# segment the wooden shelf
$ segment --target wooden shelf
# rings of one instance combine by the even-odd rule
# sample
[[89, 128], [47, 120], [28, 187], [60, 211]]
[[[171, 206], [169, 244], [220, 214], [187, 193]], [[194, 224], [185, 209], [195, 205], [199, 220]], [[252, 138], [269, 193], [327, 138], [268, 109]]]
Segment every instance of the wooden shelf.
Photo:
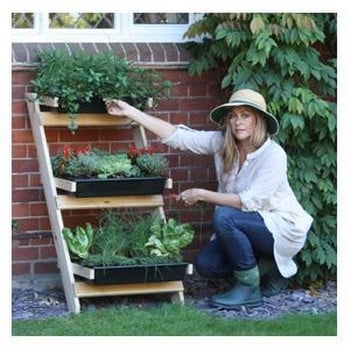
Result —
[[151, 195], [129, 196], [101, 197], [97, 197], [79, 198], [72, 195], [57, 195], [57, 205], [59, 209], [64, 210], [90, 209], [97, 208], [132, 208], [130, 207], [138, 208], [147, 207], [149, 208], [163, 206], [164, 204], [163, 195]]
[[[119, 127], [125, 127], [132, 126], [133, 124], [132, 120], [124, 117], [119, 117], [106, 114], [77, 114], [76, 121], [79, 127], [112, 127], [110, 126]], [[68, 114], [66, 114], [55, 112], [40, 112], [40, 121], [41, 125], [49, 127], [66, 127], [69, 125], [70, 121]]]
[[95, 285], [90, 283], [84, 282], [75, 282], [75, 289], [77, 296], [81, 298], [109, 296], [133, 295], [146, 294], [162, 293], [177, 292], [183, 292], [184, 289], [182, 281], [171, 281], [167, 282], [158, 282], [138, 284], [102, 285]]

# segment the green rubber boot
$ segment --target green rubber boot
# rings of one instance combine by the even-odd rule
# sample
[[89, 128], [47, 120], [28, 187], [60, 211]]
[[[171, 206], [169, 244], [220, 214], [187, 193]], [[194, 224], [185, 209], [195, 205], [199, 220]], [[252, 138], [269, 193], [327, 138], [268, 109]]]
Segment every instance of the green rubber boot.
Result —
[[272, 268], [262, 277], [261, 282], [261, 291], [262, 295], [267, 297], [272, 296], [287, 288], [288, 284], [288, 279], [284, 278], [280, 273], [275, 263]]
[[219, 295], [214, 295], [209, 299], [209, 303], [211, 306], [229, 309], [233, 309], [238, 308], [241, 306], [246, 306], [253, 307], [258, 306], [262, 303], [262, 299], [260, 291], [259, 280], [260, 279], [258, 266], [253, 268], [245, 271], [235, 271], [234, 274], [236, 281], [233, 288], [227, 292]]

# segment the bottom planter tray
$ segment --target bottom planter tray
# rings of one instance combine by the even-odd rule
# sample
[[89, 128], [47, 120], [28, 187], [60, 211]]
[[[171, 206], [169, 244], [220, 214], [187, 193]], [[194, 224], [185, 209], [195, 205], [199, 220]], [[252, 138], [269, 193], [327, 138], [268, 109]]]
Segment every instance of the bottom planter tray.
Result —
[[95, 267], [93, 268], [95, 277], [91, 281], [96, 284], [114, 284], [137, 283], [159, 282], [164, 281], [170, 281], [183, 280], [189, 263], [168, 263], [170, 264], [147, 265], [125, 266], [117, 266]]

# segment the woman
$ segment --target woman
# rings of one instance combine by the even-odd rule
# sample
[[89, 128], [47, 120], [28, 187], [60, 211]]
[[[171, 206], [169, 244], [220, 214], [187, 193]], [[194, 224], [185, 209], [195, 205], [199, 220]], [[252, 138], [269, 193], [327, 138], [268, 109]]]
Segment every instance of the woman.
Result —
[[213, 220], [213, 237], [199, 253], [195, 264], [198, 272], [204, 277], [222, 277], [233, 276], [235, 281], [232, 288], [226, 293], [212, 296], [209, 301], [212, 306], [232, 309], [243, 305], [250, 306], [261, 305], [262, 299], [260, 284], [259, 261], [268, 259], [273, 260], [276, 268], [271, 270], [268, 288], [276, 290], [280, 289], [284, 278], [289, 278], [297, 272], [297, 267], [292, 258], [300, 251], [304, 244], [312, 222], [311, 216], [305, 212], [297, 200], [289, 185], [287, 175], [287, 159], [285, 151], [269, 137], [278, 132], [279, 125], [277, 119], [266, 110], [266, 104], [262, 95], [252, 90], [244, 89], [233, 93], [228, 103], [223, 104], [213, 109], [209, 115], [210, 120], [219, 125], [222, 131], [197, 131], [182, 125], [174, 125], [146, 114], [121, 101], [107, 104], [109, 114], [128, 117], [160, 137], [163, 143], [175, 148], [191, 151], [198, 154], [213, 154], [218, 182], [218, 192], [197, 188], [187, 189], [176, 197], [186, 205], [193, 205], [201, 200], [216, 205]]

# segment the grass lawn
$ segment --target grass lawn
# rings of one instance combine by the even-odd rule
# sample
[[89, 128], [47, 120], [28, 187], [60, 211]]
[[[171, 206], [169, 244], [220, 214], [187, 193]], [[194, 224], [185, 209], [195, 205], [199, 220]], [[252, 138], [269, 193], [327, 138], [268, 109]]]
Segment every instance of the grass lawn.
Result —
[[37, 320], [16, 320], [12, 322], [12, 336], [19, 336], [337, 336], [337, 313], [314, 315], [308, 315], [292, 314], [272, 320], [245, 320], [229, 319], [204, 313], [189, 304], [182, 306], [175, 304], [166, 304], [159, 307], [146, 310], [128, 306], [91, 311], [69, 316]]

